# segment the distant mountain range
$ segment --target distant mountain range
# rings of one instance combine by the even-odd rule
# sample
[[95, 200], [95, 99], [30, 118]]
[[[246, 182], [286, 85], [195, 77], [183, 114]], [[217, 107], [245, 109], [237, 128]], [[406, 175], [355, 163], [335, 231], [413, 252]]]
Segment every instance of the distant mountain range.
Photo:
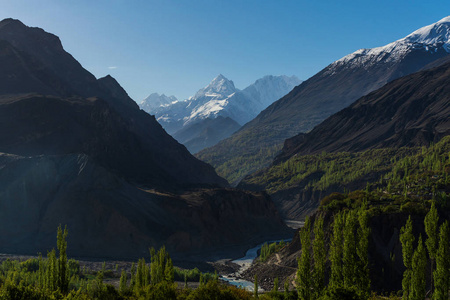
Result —
[[219, 173], [233, 183], [237, 183], [246, 174], [250, 173], [270, 164], [276, 153], [286, 139], [309, 131], [329, 116], [346, 107], [359, 98], [381, 87], [385, 84], [393, 80], [431, 66], [436, 61], [448, 56], [450, 51], [450, 16], [422, 28], [401, 39], [382, 47], [370, 49], [361, 49], [334, 62], [318, 73], [295, 88], [288, 94], [272, 104], [251, 121], [246, 124], [236, 133], [214, 146], [198, 153], [197, 157], [213, 165]]
[[161, 107], [170, 105], [173, 103], [178, 102], [178, 99], [174, 96], [167, 96], [163, 94], [159, 95], [158, 93], [152, 93], [146, 98], [141, 102], [140, 107], [145, 111], [150, 113], [156, 111]]
[[42, 253], [54, 247], [57, 224], [67, 224], [69, 229], [68, 250], [70, 255], [93, 257], [140, 257], [148, 253], [148, 246], [160, 247], [165, 244], [175, 257], [186, 257], [187, 253], [210, 253], [231, 247], [240, 252], [250, 244], [261, 242], [272, 234], [287, 231], [268, 195], [227, 189], [228, 183], [216, 174], [211, 166], [193, 157], [184, 147], [166, 133], [154, 117], [140, 109], [111, 75], [98, 80], [64, 50], [58, 37], [39, 28], [31, 28], [14, 19], [4, 19], [0, 24], [0, 205], [0, 252], [5, 253]]
[[[219, 129], [219, 123], [223, 126], [223, 122], [211, 122], [210, 120], [220, 116], [240, 125], [245, 124], [273, 102], [286, 94], [302, 81], [296, 77], [280, 76], [265, 76], [243, 90], [237, 89], [232, 81], [220, 74], [205, 87], [199, 90], [195, 95], [184, 101], [177, 101], [175, 97], [168, 97], [164, 95], [152, 94], [140, 103], [140, 108], [154, 115], [168, 133], [173, 135], [180, 142], [187, 146], [191, 153], [195, 153], [202, 149], [213, 145], [232, 134], [238, 129], [233, 123]], [[201, 135], [193, 137], [191, 129], [189, 136], [185, 136], [186, 128], [197, 123], [194, 127], [209, 128], [212, 134], [203, 131]], [[212, 133], [220, 131], [220, 137]]]

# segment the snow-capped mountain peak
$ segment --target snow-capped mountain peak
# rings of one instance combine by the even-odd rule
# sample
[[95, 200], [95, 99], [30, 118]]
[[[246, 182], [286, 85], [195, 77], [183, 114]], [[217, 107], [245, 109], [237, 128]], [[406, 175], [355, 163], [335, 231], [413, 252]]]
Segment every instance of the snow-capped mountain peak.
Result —
[[158, 93], [152, 93], [139, 104], [140, 108], [146, 111], [153, 113], [155, 113], [154, 111], [163, 106], [167, 106], [173, 104], [173, 103], [178, 101], [176, 97], [172, 95], [173, 96], [167, 96], [164, 94], [159, 95]]
[[411, 43], [419, 43], [429, 45], [435, 45], [444, 44], [447, 52], [450, 52], [450, 16], [448, 16], [435, 23], [421, 28], [415, 31], [401, 40], [399, 41], [403, 41]]
[[421, 50], [434, 53], [440, 51], [450, 53], [450, 15], [435, 23], [423, 27], [403, 38], [383, 46], [369, 49], [360, 49], [332, 63], [327, 69], [324, 75], [333, 75], [340, 66], [344, 66], [347, 68], [357, 68], [362, 66], [366, 69], [378, 63], [391, 63], [403, 60], [406, 55], [414, 50]]
[[238, 91], [234, 85], [233, 81], [229, 80], [221, 74], [220, 74], [212, 80], [209, 85], [204, 88], [199, 90], [194, 96], [189, 99], [192, 100], [196, 100], [204, 97], [215, 98], [225, 98], [230, 95]]
[[[169, 133], [173, 133], [185, 126], [196, 123], [209, 118], [213, 119], [219, 116], [224, 117], [228, 117], [240, 124], [244, 124], [252, 119], [263, 109], [289, 92], [297, 85], [302, 82], [296, 76], [266, 76], [258, 80], [243, 90], [240, 90], [235, 87], [233, 81], [220, 74], [205, 87], [201, 89], [193, 96], [186, 100], [173, 102], [171, 104], [163, 105], [149, 111], [141, 103], [141, 108], [150, 113], [155, 115], [157, 119]], [[153, 94], [147, 98], [153, 98]]]

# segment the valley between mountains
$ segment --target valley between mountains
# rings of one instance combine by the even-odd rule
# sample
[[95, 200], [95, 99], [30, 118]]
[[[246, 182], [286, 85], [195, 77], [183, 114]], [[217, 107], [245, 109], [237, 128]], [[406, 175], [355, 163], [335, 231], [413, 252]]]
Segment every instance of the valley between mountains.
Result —
[[221, 73], [189, 99], [182, 100], [153, 92], [138, 105], [111, 75], [97, 79], [64, 49], [59, 37], [15, 19], [0, 21], [0, 254], [0, 299], [252, 299], [423, 299], [448, 299], [450, 287], [450, 174], [450, 17], [446, 17], [385, 46], [359, 50], [335, 61], [304, 82], [295, 76], [267, 75], [241, 90]]

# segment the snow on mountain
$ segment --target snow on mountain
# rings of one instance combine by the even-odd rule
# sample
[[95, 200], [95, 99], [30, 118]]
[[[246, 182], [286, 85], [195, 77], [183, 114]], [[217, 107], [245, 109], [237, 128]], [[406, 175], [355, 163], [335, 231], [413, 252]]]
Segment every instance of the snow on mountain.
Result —
[[407, 54], [414, 50], [421, 49], [431, 52], [437, 52], [442, 49], [450, 54], [450, 15], [433, 24], [420, 28], [407, 36], [384, 46], [368, 49], [360, 49], [334, 62], [324, 75], [333, 75], [338, 68], [345, 65], [348, 68], [358, 68], [362, 66], [367, 69], [376, 64], [381, 63], [390, 63], [399, 61], [405, 58]]
[[443, 45], [450, 54], [450, 16], [448, 16], [435, 23], [421, 28], [415, 31], [403, 39], [405, 42], [425, 44], [426, 45], [435, 45], [433, 46]]
[[258, 106], [256, 110], [261, 111], [267, 107], [274, 102], [274, 99], [277, 100], [292, 90], [295, 86], [299, 85], [302, 81], [295, 76], [288, 77], [284, 75], [276, 76], [269, 75], [257, 80], [257, 81], [242, 91], [247, 95], [247, 97], [257, 100]]
[[201, 89], [193, 96], [186, 100], [173, 102], [169, 104], [163, 104], [148, 111], [141, 103], [141, 108], [150, 113], [155, 115], [157, 119], [170, 134], [174, 133], [183, 127], [203, 120], [209, 118], [215, 118], [219, 116], [230, 118], [242, 125], [249, 121], [269, 105], [291, 91], [294, 87], [302, 82], [295, 76], [265, 76], [243, 90], [237, 89], [233, 82], [220, 74], [205, 87]]
[[194, 101], [200, 100], [198, 99], [203, 100], [203, 98], [211, 98], [207, 100], [213, 100], [222, 99], [228, 96], [237, 91], [234, 85], [233, 81], [227, 79], [221, 74], [220, 74], [211, 81], [209, 85], [204, 88], [199, 90], [194, 96], [188, 99]]
[[140, 108], [152, 114], [154, 114], [154, 112], [152, 112], [162, 106], [165, 106], [169, 105], [178, 101], [176, 97], [174, 96], [167, 96], [163, 94], [159, 95], [158, 93], [152, 93], [139, 104]]
[[193, 100], [191, 113], [183, 119], [185, 125], [207, 118], [214, 118], [218, 116], [229, 117], [240, 124], [244, 124], [256, 116], [260, 111], [264, 109], [273, 102], [286, 94], [301, 82], [297, 77], [279, 76], [265, 76], [243, 90], [236, 89], [232, 81], [226, 79], [223, 75], [219, 75], [205, 88], [199, 91], [191, 100]]

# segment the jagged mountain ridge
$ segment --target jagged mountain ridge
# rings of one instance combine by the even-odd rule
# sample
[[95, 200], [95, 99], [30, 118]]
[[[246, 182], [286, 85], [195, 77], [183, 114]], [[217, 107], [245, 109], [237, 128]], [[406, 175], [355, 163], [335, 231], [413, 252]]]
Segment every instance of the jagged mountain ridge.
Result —
[[199, 158], [213, 165], [223, 176], [235, 182], [242, 178], [236, 175], [241, 171], [237, 167], [243, 165], [238, 162], [243, 155], [249, 156], [247, 160], [256, 162], [247, 165], [247, 171], [251, 173], [267, 165], [274, 157], [260, 157], [261, 149], [272, 149], [282, 145], [285, 139], [292, 137], [302, 132], [308, 132], [322, 121], [331, 115], [346, 107], [359, 98], [381, 87], [388, 82], [398, 78], [418, 71], [431, 63], [449, 55], [448, 46], [450, 27], [450, 18], [446, 17], [438, 22], [422, 28], [404, 38], [385, 46], [372, 49], [362, 49], [350, 54], [331, 64], [312, 77], [295, 88], [288, 94], [272, 104], [251, 121], [244, 125], [238, 132], [216, 145], [197, 154]]
[[162, 106], [166, 106], [178, 101], [178, 99], [174, 96], [167, 96], [164, 94], [159, 95], [158, 93], [152, 93], [139, 104], [139, 105], [143, 110], [147, 112], [151, 112]]
[[172, 134], [179, 130], [183, 127], [203, 120], [209, 118], [216, 118], [217, 116], [228, 117], [240, 124], [244, 124], [250, 120], [271, 103], [291, 90], [295, 86], [302, 82], [294, 76], [290, 77], [284, 76], [265, 76], [243, 90], [237, 89], [232, 81], [221, 74], [215, 78], [205, 87], [201, 89], [193, 96], [186, 100], [170, 103], [172, 104], [162, 105], [151, 110], [146, 109], [146, 100], [140, 104], [141, 108], [154, 115], [167, 131]]

